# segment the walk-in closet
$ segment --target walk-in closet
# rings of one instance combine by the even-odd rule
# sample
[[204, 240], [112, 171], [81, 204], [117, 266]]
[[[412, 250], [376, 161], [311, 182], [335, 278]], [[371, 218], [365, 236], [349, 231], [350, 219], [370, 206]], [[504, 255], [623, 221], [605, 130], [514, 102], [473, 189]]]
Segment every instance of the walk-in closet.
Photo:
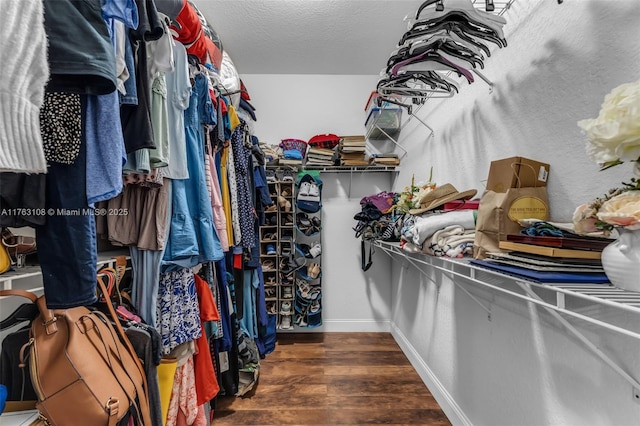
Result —
[[0, 311], [0, 426], [67, 426], [344, 425], [629, 426], [640, 424], [640, 4], [633, 0], [0, 0]]

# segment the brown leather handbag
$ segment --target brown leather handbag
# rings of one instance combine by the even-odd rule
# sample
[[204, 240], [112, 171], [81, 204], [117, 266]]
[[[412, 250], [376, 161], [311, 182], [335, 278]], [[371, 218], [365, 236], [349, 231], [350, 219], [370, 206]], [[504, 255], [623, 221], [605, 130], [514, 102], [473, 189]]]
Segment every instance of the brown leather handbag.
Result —
[[[106, 302], [111, 318], [99, 311], [81, 307], [57, 310], [47, 310], [44, 296], [36, 298], [40, 314], [32, 323], [29, 343], [22, 349], [22, 363], [29, 362], [32, 382], [38, 398], [36, 406], [46, 424], [58, 426], [93, 425], [115, 426], [131, 409], [138, 426], [151, 426], [146, 378], [142, 365], [117, 318], [116, 313], [110, 303]], [[33, 300], [38, 296], [19, 290], [0, 290], [0, 296], [15, 295], [27, 297]], [[97, 281], [103, 294], [108, 294], [102, 281]]]

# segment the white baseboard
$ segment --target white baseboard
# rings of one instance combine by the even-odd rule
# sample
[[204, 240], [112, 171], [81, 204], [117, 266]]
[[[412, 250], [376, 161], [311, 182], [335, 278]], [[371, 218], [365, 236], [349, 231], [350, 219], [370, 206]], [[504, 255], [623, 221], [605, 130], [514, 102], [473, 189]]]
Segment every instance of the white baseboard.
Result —
[[427, 387], [438, 403], [453, 425], [459, 425], [472, 426], [472, 423], [449, 393], [423, 359], [418, 352], [395, 324], [390, 324], [391, 333], [398, 344]]

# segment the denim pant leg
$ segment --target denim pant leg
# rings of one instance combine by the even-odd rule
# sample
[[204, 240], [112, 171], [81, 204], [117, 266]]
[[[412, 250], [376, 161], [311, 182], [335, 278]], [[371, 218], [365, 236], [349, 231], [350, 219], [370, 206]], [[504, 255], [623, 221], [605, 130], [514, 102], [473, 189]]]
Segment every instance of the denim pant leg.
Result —
[[49, 211], [45, 225], [36, 227], [36, 234], [38, 249], [38, 257], [42, 272], [46, 302], [49, 309], [61, 309], [90, 304], [96, 301], [96, 267], [97, 258], [95, 218], [88, 206], [86, 194], [86, 145], [83, 141], [77, 160], [71, 165], [50, 162], [46, 179], [46, 207]]

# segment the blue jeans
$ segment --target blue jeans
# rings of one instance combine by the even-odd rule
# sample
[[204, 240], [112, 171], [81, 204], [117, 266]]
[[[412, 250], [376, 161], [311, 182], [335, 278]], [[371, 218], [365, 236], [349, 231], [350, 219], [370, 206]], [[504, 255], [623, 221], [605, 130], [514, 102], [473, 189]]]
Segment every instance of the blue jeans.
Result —
[[[45, 206], [52, 213], [48, 213], [45, 225], [36, 227], [36, 233], [39, 261], [42, 270], [45, 298], [49, 309], [62, 309], [91, 304], [96, 302], [96, 268], [97, 256], [95, 219], [92, 210], [88, 208], [86, 192], [86, 144], [82, 142], [78, 156], [72, 165], [50, 162], [46, 176], [46, 197]], [[84, 133], [81, 140], [85, 140]]]

